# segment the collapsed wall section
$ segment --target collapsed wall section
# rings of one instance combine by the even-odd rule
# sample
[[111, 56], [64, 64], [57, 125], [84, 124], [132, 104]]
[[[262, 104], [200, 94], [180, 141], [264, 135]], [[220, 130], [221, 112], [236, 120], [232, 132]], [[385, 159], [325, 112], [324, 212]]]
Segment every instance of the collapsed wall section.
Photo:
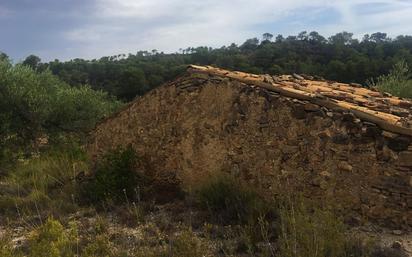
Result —
[[167, 189], [171, 185], [179, 185], [189, 191], [207, 178], [223, 171], [230, 173], [269, 194], [280, 184], [288, 183], [288, 186], [314, 198], [328, 198], [333, 200], [337, 206], [355, 220], [365, 217], [378, 222], [399, 227], [412, 227], [412, 151], [410, 136], [386, 131], [374, 123], [362, 120], [348, 110], [333, 110], [309, 101], [288, 97], [264, 88], [228, 77], [201, 73], [192, 73], [185, 75], [173, 82], [156, 89], [137, 99], [124, 110], [99, 124], [93, 132], [88, 146], [90, 155], [96, 159], [110, 149], [131, 144], [147, 165], [141, 168], [152, 175], [160, 185]]

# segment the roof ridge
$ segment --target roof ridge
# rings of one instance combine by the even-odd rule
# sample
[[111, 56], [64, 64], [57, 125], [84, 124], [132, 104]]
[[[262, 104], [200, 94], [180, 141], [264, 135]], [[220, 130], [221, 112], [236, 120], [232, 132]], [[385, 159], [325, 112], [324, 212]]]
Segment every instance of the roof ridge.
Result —
[[294, 74], [290, 75], [273, 76], [265, 74], [259, 75], [236, 71], [230, 71], [210, 66], [206, 66], [188, 65], [188, 73], [205, 73], [211, 75], [226, 77], [263, 88], [270, 91], [276, 92], [284, 96], [308, 101], [333, 110], [346, 110], [351, 112], [361, 119], [377, 124], [383, 129], [392, 132], [404, 135], [412, 136], [412, 101], [393, 96], [387, 93], [383, 93], [373, 89], [364, 88], [357, 84], [348, 84], [331, 81], [321, 80], [315, 80], [310, 76]]

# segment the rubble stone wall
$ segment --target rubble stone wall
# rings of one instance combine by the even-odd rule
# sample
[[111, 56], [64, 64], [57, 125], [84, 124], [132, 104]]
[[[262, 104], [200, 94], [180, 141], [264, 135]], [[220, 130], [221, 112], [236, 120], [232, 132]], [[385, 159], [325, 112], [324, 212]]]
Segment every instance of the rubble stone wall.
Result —
[[156, 89], [135, 101], [125, 109], [97, 126], [90, 139], [89, 152], [94, 160], [110, 149], [131, 144], [148, 164], [146, 172], [151, 172], [157, 180], [165, 185], [178, 183], [186, 190], [190, 190], [206, 178], [220, 172], [227, 172], [243, 179], [248, 183], [269, 193], [278, 183], [286, 183], [312, 197], [332, 199], [338, 207], [352, 217], [363, 217], [390, 226], [412, 228], [412, 153], [411, 138], [384, 131], [374, 124], [362, 121], [349, 112], [332, 111], [311, 103], [290, 98], [228, 78], [201, 74], [188, 74], [172, 83]]

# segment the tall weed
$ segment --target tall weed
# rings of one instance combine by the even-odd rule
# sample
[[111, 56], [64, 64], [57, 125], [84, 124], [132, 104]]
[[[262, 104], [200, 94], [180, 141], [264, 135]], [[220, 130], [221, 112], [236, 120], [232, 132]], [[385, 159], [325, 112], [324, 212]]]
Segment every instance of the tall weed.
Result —
[[387, 92], [399, 97], [412, 98], [412, 83], [411, 72], [409, 67], [407, 63], [403, 60], [395, 64], [393, 68], [388, 75], [383, 75], [378, 77], [376, 81], [372, 80], [368, 81], [367, 85], [378, 88], [381, 92]]

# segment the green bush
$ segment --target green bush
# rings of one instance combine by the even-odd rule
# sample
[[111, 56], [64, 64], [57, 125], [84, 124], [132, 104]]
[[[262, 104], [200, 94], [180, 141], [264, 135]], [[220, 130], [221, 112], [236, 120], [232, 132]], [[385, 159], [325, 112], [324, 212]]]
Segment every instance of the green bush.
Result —
[[231, 224], [243, 224], [251, 222], [256, 222], [263, 216], [273, 214], [273, 207], [263, 200], [255, 190], [236, 179], [228, 175], [221, 175], [207, 181], [197, 192], [198, 201], [202, 207], [210, 212], [211, 216], [219, 222]]
[[206, 248], [202, 243], [194, 234], [191, 230], [185, 230], [171, 241], [171, 249], [170, 247], [171, 252], [167, 256], [191, 257], [200, 257], [204, 256], [204, 255]]
[[95, 177], [80, 186], [80, 194], [81, 198], [94, 203], [102, 203], [102, 201], [111, 201], [122, 202], [137, 198], [137, 190], [139, 193], [143, 193], [149, 179], [141, 173], [136, 171], [136, 167], [139, 159], [131, 146], [124, 149], [120, 148], [106, 153], [98, 163], [96, 168], [93, 172]]
[[34, 140], [42, 137], [46, 134], [50, 136], [63, 132], [85, 132], [91, 129], [99, 119], [111, 113], [120, 106], [120, 102], [113, 99], [106, 93], [99, 91], [94, 91], [89, 86], [84, 86], [76, 88], [72, 87], [61, 81], [49, 71], [37, 72], [28, 66], [18, 64], [13, 66], [7, 59], [0, 59], [0, 157], [7, 155], [7, 148], [12, 148], [14, 152], [17, 146], [26, 146], [35, 142]]
[[52, 218], [49, 218], [46, 223], [38, 227], [31, 235], [29, 239], [28, 250], [28, 257], [71, 257], [75, 256], [94, 257], [110, 257], [119, 256], [116, 248], [110, 240], [106, 230], [102, 230], [96, 226], [94, 233], [82, 238], [83, 242], [79, 242], [80, 238], [77, 226], [73, 223], [69, 223], [69, 227], [65, 228], [59, 221]]
[[86, 246], [82, 252], [82, 256], [87, 257], [106, 257], [115, 256], [114, 254], [113, 245], [110, 241], [107, 234], [99, 234], [87, 245]]
[[387, 92], [393, 95], [400, 97], [408, 98], [412, 98], [412, 83], [411, 72], [408, 65], [405, 61], [401, 61], [396, 63], [393, 68], [389, 74], [378, 77], [376, 82], [373, 80], [369, 81], [369, 85], [377, 88], [383, 92]]
[[73, 257], [76, 251], [77, 234], [77, 230], [74, 225], [70, 231], [66, 231], [60, 222], [51, 218], [49, 218], [46, 223], [38, 228], [35, 232], [30, 238], [29, 243], [29, 257]]

